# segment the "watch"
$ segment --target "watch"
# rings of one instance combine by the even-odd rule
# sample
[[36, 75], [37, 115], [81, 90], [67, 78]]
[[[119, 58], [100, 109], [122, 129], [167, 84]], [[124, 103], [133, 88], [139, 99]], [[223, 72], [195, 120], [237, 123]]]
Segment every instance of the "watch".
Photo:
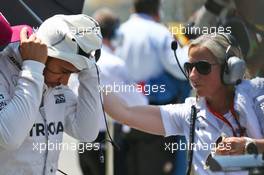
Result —
[[244, 137], [245, 141], [246, 141], [245, 146], [245, 153], [250, 154], [258, 154], [258, 149], [256, 144], [254, 140], [254, 139], [248, 137]]

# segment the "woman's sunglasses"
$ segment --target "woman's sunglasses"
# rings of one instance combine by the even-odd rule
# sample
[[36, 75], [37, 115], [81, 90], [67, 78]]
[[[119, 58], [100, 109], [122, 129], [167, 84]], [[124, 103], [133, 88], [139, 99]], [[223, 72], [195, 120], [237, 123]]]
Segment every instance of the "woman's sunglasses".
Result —
[[218, 65], [218, 63], [212, 64], [208, 62], [206, 61], [199, 61], [194, 63], [186, 62], [184, 65], [184, 69], [188, 76], [188, 78], [193, 68], [194, 66], [198, 72], [203, 75], [208, 75], [211, 71], [211, 69], [212, 65]]

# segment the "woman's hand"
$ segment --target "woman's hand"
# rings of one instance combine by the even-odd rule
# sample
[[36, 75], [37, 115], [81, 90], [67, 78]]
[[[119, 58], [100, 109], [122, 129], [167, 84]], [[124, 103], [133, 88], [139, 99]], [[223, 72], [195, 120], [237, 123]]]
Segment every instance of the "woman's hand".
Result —
[[245, 149], [246, 139], [243, 137], [226, 137], [228, 138], [223, 138], [222, 142], [219, 143], [217, 148], [216, 149], [216, 154], [221, 155], [236, 155], [243, 154], [245, 153]]

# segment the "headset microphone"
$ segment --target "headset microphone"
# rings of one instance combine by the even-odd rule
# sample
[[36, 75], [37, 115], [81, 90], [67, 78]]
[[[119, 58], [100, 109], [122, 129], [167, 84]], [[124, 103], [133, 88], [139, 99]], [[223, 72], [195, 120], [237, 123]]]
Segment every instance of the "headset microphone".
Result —
[[[192, 150], [191, 146], [194, 142], [195, 132], [195, 122], [197, 115], [197, 110], [194, 104], [193, 106], [192, 104], [191, 109], [190, 126], [190, 130], [189, 137], [190, 139], [189, 144], [189, 148], [187, 156], [187, 166], [188, 166], [186, 171], [186, 175], [190, 175], [191, 173], [191, 168], [193, 157], [193, 148]], [[179, 61], [177, 56], [176, 51], [178, 47], [178, 45], [177, 41], [172, 41], [171, 45], [171, 49], [174, 51], [174, 55], [178, 65], [180, 69], [186, 78], [188, 81], [189, 79], [188, 77], [182, 68]]]
[[182, 68], [179, 61], [177, 56], [176, 51], [178, 47], [178, 45], [177, 41], [173, 40], [175, 41], [172, 41], [171, 45], [171, 49], [173, 50], [175, 58], [179, 67], [181, 71], [184, 75], [187, 80], [189, 80], [188, 76], [186, 74]]
[[172, 41], [171, 45], [171, 49], [175, 51], [177, 50], [178, 46], [178, 45], [177, 41]]

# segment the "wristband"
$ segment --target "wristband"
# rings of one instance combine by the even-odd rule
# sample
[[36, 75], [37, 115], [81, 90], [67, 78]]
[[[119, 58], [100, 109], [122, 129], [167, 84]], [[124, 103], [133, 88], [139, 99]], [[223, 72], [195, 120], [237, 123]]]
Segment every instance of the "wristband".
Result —
[[248, 154], [258, 154], [258, 150], [255, 142], [254, 139], [248, 137], [244, 137], [245, 141], [246, 141], [245, 144], [245, 152]]

